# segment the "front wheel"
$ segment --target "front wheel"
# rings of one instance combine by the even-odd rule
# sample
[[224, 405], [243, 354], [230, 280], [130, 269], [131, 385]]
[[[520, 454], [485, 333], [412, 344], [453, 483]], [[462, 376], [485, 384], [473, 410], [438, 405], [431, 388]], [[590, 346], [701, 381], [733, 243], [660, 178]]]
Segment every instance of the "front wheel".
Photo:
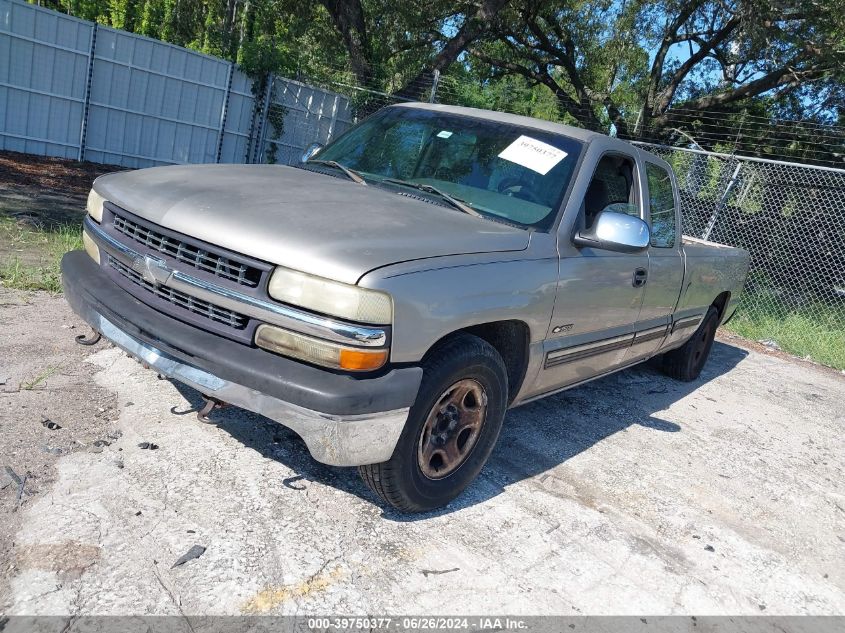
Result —
[[392, 456], [387, 462], [359, 467], [359, 473], [366, 484], [383, 500], [401, 511], [420, 512], [442, 507], [459, 495], [478, 475], [491, 453], [499, 434], [507, 406], [508, 382], [504, 363], [500, 355], [490, 344], [475, 336], [461, 333], [433, 350], [423, 363], [424, 375], [417, 398]]

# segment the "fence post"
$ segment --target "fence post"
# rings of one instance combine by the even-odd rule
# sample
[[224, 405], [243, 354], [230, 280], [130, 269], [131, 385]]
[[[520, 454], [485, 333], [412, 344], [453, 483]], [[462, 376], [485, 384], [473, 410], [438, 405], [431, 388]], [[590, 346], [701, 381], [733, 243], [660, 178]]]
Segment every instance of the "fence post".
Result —
[[725, 207], [730, 193], [738, 181], [738, 178], [742, 167], [742, 163], [738, 161], [730, 180], [726, 186], [725, 190], [717, 203], [713, 213], [709, 220], [707, 225], [702, 235], [702, 239], [708, 240], [717, 220], [718, 216], [723, 208]]
[[341, 96], [335, 93], [332, 102], [332, 109], [328, 133], [327, 135], [326, 144], [332, 139], [337, 120], [338, 108], [338, 103]]
[[82, 161], [84, 157], [90, 104], [90, 98], [93, 75], [94, 59], [98, 24], [94, 22], [91, 32], [86, 80], [83, 99], [83, 106], [79, 145], [77, 160]]
[[234, 63], [230, 62], [227, 75], [226, 86], [222, 104], [218, 134], [215, 163], [220, 163], [225, 132], [225, 128], [234, 70]]
[[263, 95], [264, 99], [258, 125], [256, 140], [256, 144], [253, 150], [253, 154], [252, 163], [260, 162], [259, 160], [264, 147], [265, 139], [265, 131], [268, 119], [270, 103], [274, 87], [275, 77], [273, 73], [269, 73], [265, 91]]
[[261, 119], [258, 125], [258, 144], [255, 149], [255, 162], [260, 163], [264, 162], [264, 142], [267, 136], [267, 122], [270, 116], [270, 103], [273, 99], [273, 91], [276, 86], [276, 76], [271, 72], [267, 80], [267, 89], [264, 93], [264, 105], [261, 111]]
[[435, 101], [438, 86], [440, 77], [440, 71], [436, 69], [433, 72], [432, 85], [429, 100], [430, 103], [434, 103]]

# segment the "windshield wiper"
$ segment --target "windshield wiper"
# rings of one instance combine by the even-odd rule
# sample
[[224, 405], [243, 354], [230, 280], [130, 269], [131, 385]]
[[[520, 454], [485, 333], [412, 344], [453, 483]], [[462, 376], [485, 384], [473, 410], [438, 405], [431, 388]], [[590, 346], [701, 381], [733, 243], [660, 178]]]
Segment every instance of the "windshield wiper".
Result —
[[392, 178], [385, 178], [381, 181], [412, 188], [429, 193], [435, 194], [459, 210], [475, 217], [483, 218], [483, 215], [470, 207], [465, 202], [458, 199], [429, 184], [419, 183]]
[[351, 169], [350, 169], [338, 162], [333, 160], [328, 160], [313, 159], [306, 161], [306, 164], [310, 163], [323, 165], [335, 168], [341, 171], [351, 180], [359, 184], [367, 186], [367, 184], [362, 176], [357, 172]]

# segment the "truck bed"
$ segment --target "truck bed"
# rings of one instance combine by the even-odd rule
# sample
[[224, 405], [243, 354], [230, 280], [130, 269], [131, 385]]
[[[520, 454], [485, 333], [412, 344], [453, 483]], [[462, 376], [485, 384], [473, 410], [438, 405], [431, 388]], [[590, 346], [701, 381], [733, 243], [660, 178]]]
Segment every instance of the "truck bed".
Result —
[[678, 313], [697, 305], [706, 305], [713, 300], [713, 290], [716, 285], [730, 293], [730, 300], [723, 316], [732, 315], [743, 287], [748, 270], [749, 254], [746, 250], [684, 235], [681, 243], [684, 256], [684, 282], [678, 305]]

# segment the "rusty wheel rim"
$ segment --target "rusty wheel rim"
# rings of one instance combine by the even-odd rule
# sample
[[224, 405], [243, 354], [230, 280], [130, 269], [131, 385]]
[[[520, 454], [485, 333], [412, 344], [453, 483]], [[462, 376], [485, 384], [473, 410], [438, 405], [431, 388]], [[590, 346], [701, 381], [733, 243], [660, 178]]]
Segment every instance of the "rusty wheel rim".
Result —
[[421, 434], [418, 449], [418, 463], [423, 475], [430, 479], [441, 479], [449, 475], [463, 464], [475, 445], [486, 418], [487, 400], [486, 392], [480, 383], [472, 379], [462, 379], [452, 385], [441, 394], [429, 413]]

